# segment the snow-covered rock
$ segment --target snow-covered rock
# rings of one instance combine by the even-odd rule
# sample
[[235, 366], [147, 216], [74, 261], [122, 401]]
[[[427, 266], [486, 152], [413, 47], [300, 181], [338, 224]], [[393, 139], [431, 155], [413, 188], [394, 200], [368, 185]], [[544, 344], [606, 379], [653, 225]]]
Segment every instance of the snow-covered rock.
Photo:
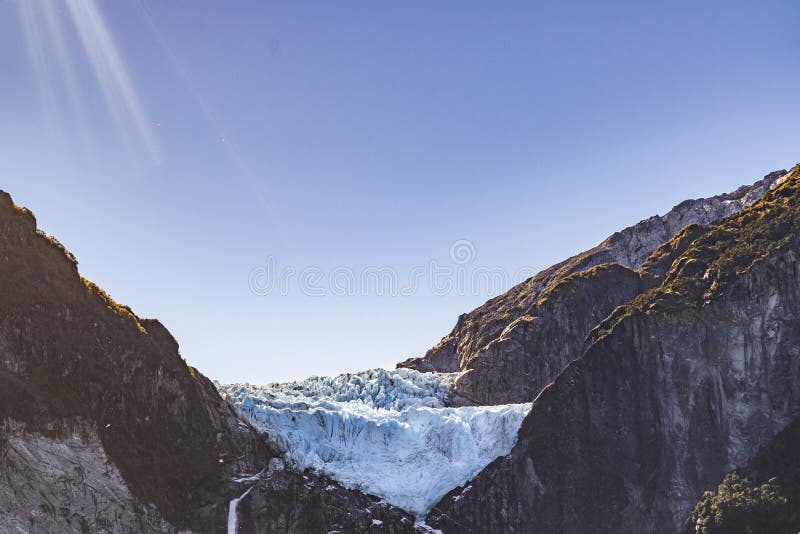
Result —
[[313, 377], [305, 381], [261, 386], [236, 384], [220, 386], [220, 390], [243, 416], [285, 450], [287, 459], [299, 469], [310, 468], [327, 475], [348, 487], [363, 490], [421, 517], [447, 492], [471, 479], [495, 458], [508, 454], [515, 443], [520, 423], [530, 409], [530, 403], [494, 406], [444, 407], [452, 391], [454, 375], [418, 372], [410, 369], [378, 370], [328, 377]]

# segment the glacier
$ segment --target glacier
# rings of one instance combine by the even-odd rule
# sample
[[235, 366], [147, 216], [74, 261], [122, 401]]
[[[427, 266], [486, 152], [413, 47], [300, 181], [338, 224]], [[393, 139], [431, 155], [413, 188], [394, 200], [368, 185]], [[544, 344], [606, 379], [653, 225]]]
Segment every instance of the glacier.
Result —
[[237, 412], [285, 452], [286, 461], [299, 470], [309, 468], [335, 479], [346, 487], [372, 494], [419, 517], [423, 517], [449, 491], [466, 483], [497, 457], [509, 454], [516, 441], [519, 428], [532, 403], [506, 405], [447, 407], [447, 402], [453, 391], [456, 373], [425, 373], [403, 368], [392, 371], [378, 369], [329, 377], [314, 377], [301, 381], [263, 385], [239, 384], [217, 385], [222, 395], [233, 405]]

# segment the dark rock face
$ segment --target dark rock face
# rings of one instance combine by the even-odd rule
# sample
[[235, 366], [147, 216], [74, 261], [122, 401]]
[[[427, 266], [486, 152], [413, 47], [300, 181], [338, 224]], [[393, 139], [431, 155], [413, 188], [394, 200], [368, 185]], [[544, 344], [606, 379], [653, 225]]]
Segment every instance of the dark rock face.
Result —
[[[398, 365], [423, 371], [466, 372], [457, 381], [456, 390], [459, 395], [479, 404], [494, 404], [530, 401], [572, 360], [580, 356], [584, 340], [593, 327], [615, 308], [654, 284], [654, 277], [663, 276], [678, 253], [703, 231], [701, 225], [713, 224], [737, 212], [761, 198], [786, 171], [776, 171], [750, 186], [743, 186], [734, 192], [706, 199], [684, 201], [662, 217], [652, 217], [613, 235], [596, 247], [552, 267], [471, 312], [460, 317], [453, 331], [422, 358], [412, 358]], [[658, 250], [686, 225], [692, 225], [669, 250]], [[613, 267], [592, 269], [605, 264], [617, 264]], [[631, 271], [642, 269], [638, 276]], [[657, 250], [652, 260], [645, 262]]]
[[457, 379], [457, 393], [477, 404], [502, 404], [519, 402], [532, 399], [563, 370], [566, 365], [580, 353], [587, 333], [616, 307], [644, 291], [648, 287], [636, 272], [616, 264], [603, 264], [570, 275], [549, 286], [527, 313], [511, 323], [499, 337], [477, 352], [470, 362], [470, 368]]
[[[32, 213], [14, 205], [7, 193], [0, 191], [0, 468], [0, 530], [42, 532], [168, 532], [186, 528], [196, 532], [226, 532], [229, 501], [240, 493], [241, 486], [232, 480], [243, 473], [257, 473], [276, 455], [254, 428], [237, 417], [231, 406], [220, 397], [212, 383], [180, 358], [177, 342], [158, 321], [142, 319], [79, 276], [75, 258], [53, 239], [38, 231]], [[333, 502], [312, 499], [301, 474], [287, 471], [281, 475], [287, 493], [277, 496], [275, 488], [269, 496], [275, 499], [251, 517], [281, 533], [278, 520], [302, 509], [297, 503]], [[357, 492], [345, 492], [338, 502], [340, 515], [325, 515], [308, 507], [300, 514], [311, 523], [298, 523], [321, 528], [329, 519], [344, 528], [359, 529], [367, 497]], [[405, 520], [395, 528], [405, 528], [406, 516], [385, 506], [377, 507], [387, 522]], [[242, 521], [242, 533], [256, 530], [255, 526]], [[293, 523], [287, 522], [286, 532], [294, 531]], [[351, 504], [360, 507], [353, 512], [346, 507]]]
[[378, 498], [345, 488], [335, 482], [319, 477], [308, 471], [301, 476], [281, 469], [275, 469], [260, 479], [239, 505], [239, 512], [243, 525], [242, 532], [258, 534], [270, 534], [276, 532], [317, 533], [324, 534], [328, 532], [375, 533], [416, 533], [414, 517], [386, 504]]
[[588, 349], [541, 392], [521, 428], [517, 445], [509, 456], [496, 460], [464, 488], [455, 489], [438, 504], [426, 522], [447, 532], [679, 532], [688, 513], [706, 490], [715, 487], [732, 468], [746, 464], [757, 450], [800, 414], [800, 171], [799, 166], [762, 201], [703, 233], [676, 260], [660, 285], [616, 310], [590, 334]]
[[25, 425], [7, 420], [0, 429], [0, 527], [3, 532], [41, 532], [64, 533], [109, 532], [132, 534], [174, 532], [174, 528], [153, 505], [141, 502], [129, 489], [118, 469], [109, 459], [97, 434], [97, 430], [87, 423], [78, 421], [61, 421], [60, 426], [61, 435], [55, 437], [28, 431]]
[[101, 289], [79, 276], [75, 260], [54, 240], [37, 231], [33, 215], [14, 205], [5, 193], [0, 202], [0, 379], [5, 398], [0, 410], [2, 416], [26, 423], [31, 431], [59, 434], [61, 420], [78, 420], [95, 429], [106, 453], [139, 498], [152, 503], [177, 527], [191, 527], [199, 518], [201, 525], [223, 525], [227, 501], [219, 495], [220, 482], [235, 473], [251, 470], [268, 459], [268, 451], [253, 429], [241, 423], [229, 405], [220, 398], [212, 384], [183, 361], [178, 352], [178, 344], [158, 321], [138, 319], [130, 310], [114, 302]]

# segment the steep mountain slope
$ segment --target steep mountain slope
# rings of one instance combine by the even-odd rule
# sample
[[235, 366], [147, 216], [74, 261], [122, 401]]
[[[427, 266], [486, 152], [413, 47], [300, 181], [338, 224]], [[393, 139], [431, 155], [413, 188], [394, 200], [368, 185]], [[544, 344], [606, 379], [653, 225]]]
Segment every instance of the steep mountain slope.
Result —
[[[743, 186], [734, 192], [706, 199], [684, 201], [664, 216], [650, 218], [611, 236], [598, 246], [552, 267], [471, 312], [460, 317], [454, 330], [422, 358], [410, 359], [398, 365], [425, 371], [455, 372], [464, 371], [455, 384], [457, 393], [477, 404], [495, 404], [529, 402], [564, 369], [569, 362], [580, 355], [586, 337], [593, 327], [615, 308], [658, 283], [657, 279], [670, 264], [664, 262], [676, 251], [662, 251], [647, 266], [645, 262], [650, 255], [687, 225], [709, 225], [731, 215], [761, 198], [786, 171], [776, 171], [750, 186]], [[656, 260], [663, 264], [660, 272], [655, 266]], [[692, 237], [701, 227], [692, 226]], [[685, 239], [678, 249], [692, 241]]]
[[[172, 336], [158, 321], [141, 319], [79, 275], [75, 259], [59, 243], [36, 229], [36, 220], [28, 210], [15, 206], [8, 194], [0, 191], [0, 530], [42, 532], [168, 532], [187, 528], [197, 532], [226, 532], [230, 501], [252, 485], [273, 488], [263, 469], [276, 454], [250, 425], [240, 419], [207, 379], [185, 363]], [[247, 506], [260, 511], [259, 520], [301, 526], [307, 532], [326, 532], [334, 527], [359, 529], [378, 513], [392, 532], [412, 531], [410, 516], [361, 493], [340, 488], [324, 498], [341, 512], [336, 516], [318, 508], [319, 500], [303, 475], [289, 470], [272, 470], [271, 475], [286, 482], [285, 493], [268, 505], [258, 501], [256, 489], [247, 498]], [[244, 474], [259, 473], [263, 475], [237, 481]], [[256, 529], [243, 521], [242, 531]], [[319, 486], [329, 482], [316, 476]]]
[[[678, 256], [661, 284], [620, 307], [591, 333], [586, 351], [541, 392], [521, 428], [517, 445], [509, 456], [495, 461], [471, 482], [442, 499], [429, 516], [428, 523], [450, 532], [585, 532], [588, 524], [594, 532], [679, 532], [691, 507], [732, 469], [746, 464], [756, 451], [800, 414], [800, 171], [799, 165], [759, 202], [703, 232]], [[670, 245], [660, 250], [648, 265], [662, 265], [687, 237], [679, 236]]]
[[56, 438], [64, 436], [63, 420], [79, 427], [95, 449], [98, 443], [130, 484], [133, 494], [154, 504], [175, 526], [189, 526], [191, 514], [213, 505], [218, 481], [229, 472], [253, 469], [249, 461], [266, 462], [268, 452], [253, 430], [241, 423], [210, 382], [187, 366], [179, 356], [177, 344], [159, 322], [138, 319], [130, 310], [113, 302], [103, 291], [79, 276], [75, 260], [55, 241], [38, 232], [33, 214], [15, 206], [4, 192], [0, 198], [0, 377], [3, 395], [0, 417], [25, 423], [26, 429]]

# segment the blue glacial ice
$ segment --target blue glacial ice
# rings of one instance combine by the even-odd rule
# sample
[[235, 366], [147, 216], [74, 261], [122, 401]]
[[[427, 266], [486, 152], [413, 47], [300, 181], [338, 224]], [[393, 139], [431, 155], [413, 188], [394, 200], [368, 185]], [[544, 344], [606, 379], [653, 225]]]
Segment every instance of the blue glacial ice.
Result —
[[507, 455], [515, 444], [521, 422], [530, 409], [531, 403], [490, 406], [444, 407], [452, 390], [456, 374], [422, 373], [407, 368], [391, 371], [376, 369], [359, 373], [350, 373], [332, 377], [313, 377], [303, 381], [266, 385], [234, 384], [219, 386], [221, 392], [244, 418], [269, 437], [271, 441], [286, 452], [286, 460], [299, 469], [311, 468], [338, 481], [346, 487], [363, 490], [422, 518], [448, 491], [466, 483], [497, 457]]

